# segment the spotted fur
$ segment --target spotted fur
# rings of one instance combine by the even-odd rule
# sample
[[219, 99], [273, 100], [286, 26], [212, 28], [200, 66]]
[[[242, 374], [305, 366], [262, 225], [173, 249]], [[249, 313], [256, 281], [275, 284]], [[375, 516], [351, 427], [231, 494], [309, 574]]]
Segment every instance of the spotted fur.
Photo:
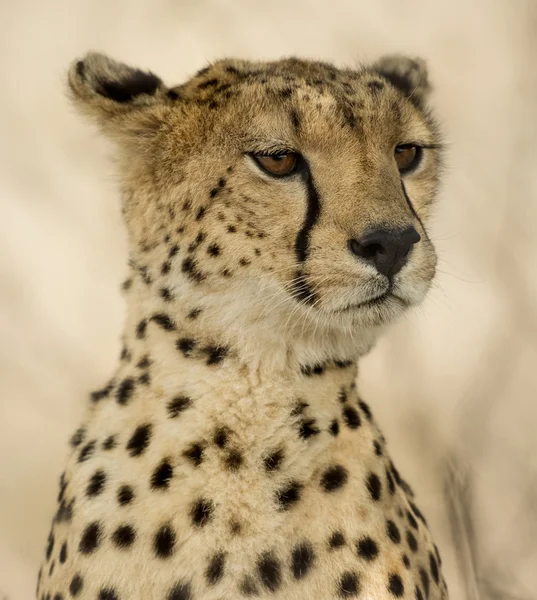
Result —
[[[393, 56], [353, 71], [293, 58], [270, 63], [223, 60], [203, 69], [183, 85], [169, 88], [154, 74], [128, 67], [96, 53], [72, 65], [68, 79], [73, 100], [117, 144], [122, 190], [122, 205], [130, 241], [130, 276], [123, 286], [129, 307], [121, 358], [110, 380], [91, 396], [87, 416], [74, 434], [36, 592], [39, 600], [211, 600], [251, 598], [289, 600], [357, 598], [447, 599], [440, 556], [411, 490], [391, 461], [386, 442], [356, 386], [357, 360], [371, 348], [384, 326], [423, 299], [435, 273], [436, 256], [425, 227], [438, 184], [440, 145], [437, 127], [425, 106], [428, 86], [424, 62]], [[401, 270], [390, 280], [350, 251], [348, 242], [373, 229], [414, 227], [421, 237]], [[275, 179], [260, 170], [251, 154], [288, 151], [300, 152], [304, 168], [288, 179]], [[426, 148], [417, 171], [401, 177], [394, 162], [394, 147], [407, 142]]]

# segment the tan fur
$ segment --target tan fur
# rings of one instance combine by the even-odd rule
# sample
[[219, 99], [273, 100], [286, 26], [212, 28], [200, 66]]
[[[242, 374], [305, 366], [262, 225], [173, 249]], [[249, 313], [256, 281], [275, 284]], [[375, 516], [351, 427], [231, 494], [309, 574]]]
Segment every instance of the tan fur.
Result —
[[[436, 192], [440, 160], [437, 128], [423, 105], [429, 88], [424, 62], [393, 56], [356, 71], [341, 71], [330, 65], [292, 59], [269, 63], [222, 60], [171, 91], [159, 80], [94, 53], [71, 67], [68, 80], [74, 101], [117, 145], [132, 272], [127, 286], [128, 311], [122, 360], [109, 385], [92, 399], [84, 425], [74, 439], [38, 589], [38, 598], [181, 600], [258, 597], [291, 600], [356, 597], [378, 599], [426, 597], [422, 571], [427, 573], [430, 599], [448, 598], [444, 581], [433, 577], [438, 556], [425, 523], [415, 515], [409, 488], [390, 464], [384, 439], [355, 388], [356, 360], [370, 349], [384, 327], [425, 296], [435, 271], [436, 255], [423, 227]], [[394, 280], [394, 295], [380, 305], [356, 307], [387, 290], [387, 280], [374, 267], [350, 254], [346, 242], [376, 228], [416, 227], [422, 238]], [[275, 179], [263, 173], [247, 154], [276, 147], [296, 150], [306, 158], [322, 208], [309, 234], [307, 259], [298, 261], [295, 245], [309, 207], [306, 183], [302, 178]], [[413, 211], [405, 198], [393, 155], [395, 145], [412, 142], [428, 146], [418, 169], [403, 180]], [[165, 524], [174, 530], [174, 542], [167, 557], [155, 554], [155, 534]], [[84, 554], [84, 529], [95, 521], [101, 526], [98, 546]], [[133, 432], [148, 424], [151, 437], [138, 455], [131, 456]], [[210, 503], [211, 513], [200, 525], [193, 522], [193, 507], [202, 497]], [[129, 547], [118, 546], [118, 527], [131, 525], [135, 534]], [[117, 490], [126, 483], [136, 492], [130, 504], [118, 505]], [[314, 295], [314, 302], [301, 302], [292, 291], [305, 281]], [[330, 549], [329, 540], [335, 531], [344, 534], [344, 546]], [[268, 471], [266, 457], [281, 450], [281, 464]], [[169, 467], [156, 490], [151, 484], [164, 460]], [[401, 541], [389, 539], [386, 520], [395, 522]], [[339, 487], [329, 489], [333, 467], [339, 467]], [[381, 491], [376, 501], [370, 474], [378, 475]], [[281, 491], [294, 482], [287, 504]], [[84, 582], [80, 590], [72, 583], [77, 574]], [[114, 436], [115, 447], [106, 448], [108, 436]], [[68, 551], [59, 559], [64, 542]]]

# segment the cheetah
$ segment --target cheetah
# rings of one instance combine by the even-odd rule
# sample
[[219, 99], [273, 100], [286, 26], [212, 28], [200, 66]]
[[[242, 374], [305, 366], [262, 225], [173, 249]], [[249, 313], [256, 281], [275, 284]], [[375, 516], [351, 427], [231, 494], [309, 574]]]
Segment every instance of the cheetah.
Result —
[[411, 490], [391, 460], [385, 440], [356, 384], [359, 362], [390, 323], [424, 298], [435, 274], [437, 257], [426, 227], [439, 184], [442, 160], [442, 137], [426, 103], [430, 87], [424, 60], [392, 55], [355, 69], [340, 69], [328, 63], [292, 58], [266, 63], [224, 58], [203, 69], [181, 86], [167, 87], [158, 76], [117, 62], [99, 53], [90, 53], [70, 67], [68, 81], [72, 100], [116, 145], [124, 219], [129, 237], [129, 275], [123, 286], [128, 307], [121, 356], [110, 380], [90, 396], [85, 421], [73, 435], [36, 591], [39, 600], [230, 600], [447, 599], [439, 552]]

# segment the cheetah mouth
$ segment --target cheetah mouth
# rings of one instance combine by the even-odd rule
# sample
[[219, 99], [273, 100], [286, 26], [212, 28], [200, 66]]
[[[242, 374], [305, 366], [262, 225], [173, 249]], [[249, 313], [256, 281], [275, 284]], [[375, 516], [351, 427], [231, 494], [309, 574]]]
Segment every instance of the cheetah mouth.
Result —
[[392, 291], [388, 290], [387, 291], [366, 301], [350, 304], [338, 310], [337, 312], [347, 312], [353, 310], [368, 309], [381, 306], [387, 304], [391, 300], [406, 307], [407, 303], [402, 298], [396, 295]]

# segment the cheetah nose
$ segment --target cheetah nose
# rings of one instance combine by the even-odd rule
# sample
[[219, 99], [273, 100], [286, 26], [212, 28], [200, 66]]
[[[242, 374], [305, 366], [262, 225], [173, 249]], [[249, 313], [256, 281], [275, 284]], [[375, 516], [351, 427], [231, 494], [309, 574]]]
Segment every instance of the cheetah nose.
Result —
[[349, 239], [348, 248], [353, 255], [373, 265], [382, 274], [391, 279], [398, 273], [407, 262], [413, 246], [421, 240], [420, 235], [413, 226], [403, 229], [395, 230], [379, 229], [368, 232], [359, 239]]

